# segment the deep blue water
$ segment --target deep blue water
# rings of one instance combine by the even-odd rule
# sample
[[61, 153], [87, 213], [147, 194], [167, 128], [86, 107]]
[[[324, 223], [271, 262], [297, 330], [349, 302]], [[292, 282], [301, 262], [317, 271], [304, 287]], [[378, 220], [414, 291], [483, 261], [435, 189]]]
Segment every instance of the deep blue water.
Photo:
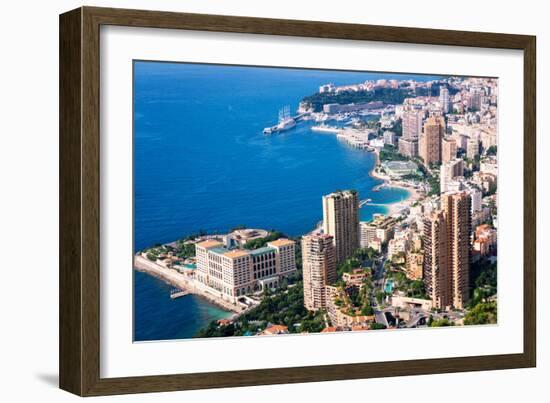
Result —
[[213, 320], [229, 317], [230, 313], [222, 310], [205, 300], [197, 296], [189, 295], [175, 299], [170, 298], [171, 286], [142, 272], [134, 271], [134, 290], [135, 300], [134, 307], [136, 315], [134, 326], [134, 340], [142, 341], [180, 339], [193, 337], [201, 327]]
[[[329, 134], [311, 133], [308, 122], [299, 123], [294, 130], [271, 136], [263, 136], [262, 128], [276, 124], [278, 110], [287, 104], [295, 111], [301, 98], [317, 91], [320, 84], [332, 82], [337, 85], [381, 78], [428, 80], [434, 77], [388, 74], [166, 63], [136, 62], [134, 66], [134, 247], [136, 251], [153, 244], [171, 241], [201, 230], [223, 232], [238, 225], [279, 230], [293, 237], [310, 231], [322, 217], [321, 196], [339, 189], [357, 189], [362, 199], [369, 198], [378, 203], [397, 202], [408, 195], [404, 189], [370, 190], [379, 182], [369, 176], [375, 157], [370, 153], [348, 147]], [[190, 337], [209, 320], [221, 317], [221, 312], [199, 298], [187, 296], [176, 300], [169, 300], [165, 284], [136, 272], [135, 281], [135, 340], [166, 339]], [[374, 213], [386, 211], [382, 206], [365, 206], [361, 212], [362, 220], [368, 220]]]

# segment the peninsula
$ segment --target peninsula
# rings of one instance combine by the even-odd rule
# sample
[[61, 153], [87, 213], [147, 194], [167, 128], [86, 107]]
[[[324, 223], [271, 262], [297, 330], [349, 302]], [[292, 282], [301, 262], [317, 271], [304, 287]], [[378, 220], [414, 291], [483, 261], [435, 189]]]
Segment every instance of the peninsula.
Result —
[[[385, 214], [375, 214], [370, 221], [360, 221], [360, 207], [375, 203], [369, 198], [361, 199], [358, 191], [350, 189], [319, 195], [321, 224], [312, 223], [310, 232], [292, 238], [275, 231], [242, 227], [220, 234], [196, 234], [177, 241], [144, 249], [134, 255], [134, 267], [171, 284], [184, 293], [196, 294], [233, 313], [232, 317], [206, 323], [195, 337], [247, 336], [298, 333], [378, 330], [382, 329], [495, 324], [497, 315], [497, 140], [498, 79], [446, 77], [430, 81], [384, 79], [340, 86], [329, 83], [320, 85], [318, 92], [302, 98], [297, 111], [301, 124], [310, 125], [311, 135], [333, 135], [348, 146], [376, 154], [376, 163], [370, 175], [381, 181], [372, 191], [376, 192], [388, 187], [402, 187], [410, 193], [406, 199], [387, 206]], [[292, 135], [296, 123], [285, 108], [279, 124], [263, 131], [271, 135]]]

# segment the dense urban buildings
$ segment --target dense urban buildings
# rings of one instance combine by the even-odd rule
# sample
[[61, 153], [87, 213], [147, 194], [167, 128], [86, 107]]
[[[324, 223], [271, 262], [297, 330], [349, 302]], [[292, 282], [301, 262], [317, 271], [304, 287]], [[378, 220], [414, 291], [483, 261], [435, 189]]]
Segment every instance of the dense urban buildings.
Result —
[[[332, 136], [351, 154], [373, 152], [372, 162], [357, 181], [361, 194], [354, 190], [321, 190], [316, 197], [322, 197], [322, 222], [320, 208], [310, 220], [307, 229], [290, 234], [236, 226], [226, 234], [203, 234], [139, 253], [143, 267], [163, 268], [186, 276], [184, 286], [234, 313], [231, 319], [219, 319], [200, 334], [210, 336], [266, 336], [298, 333], [350, 331], [496, 323], [497, 301], [498, 170], [497, 148], [498, 118], [498, 79], [487, 78], [446, 77], [426, 81], [383, 79], [338, 86], [330, 83], [320, 85], [317, 93], [303, 98], [295, 117], [287, 116], [289, 133], [304, 120], [315, 121], [315, 126], [302, 125], [311, 135]], [[408, 190], [390, 202], [385, 197], [394, 187]], [[371, 188], [364, 189], [368, 174], [374, 178]], [[360, 211], [365, 205], [362, 216], [369, 219], [360, 222]]]
[[332, 236], [327, 234], [310, 234], [303, 236], [301, 241], [302, 255], [304, 304], [307, 310], [314, 311], [326, 308], [326, 286], [332, 284], [336, 279], [336, 254]]
[[378, 249], [373, 246], [373, 242], [377, 244], [385, 243], [389, 240], [393, 233], [393, 228], [396, 223], [396, 219], [392, 217], [388, 217], [384, 215], [378, 214], [373, 216], [373, 220], [369, 222], [360, 222], [360, 247]]
[[359, 201], [357, 192], [349, 190], [336, 192], [323, 196], [323, 229], [324, 233], [332, 236], [335, 247], [335, 252], [336, 262], [340, 263], [346, 258], [352, 255], [355, 250], [359, 247]]

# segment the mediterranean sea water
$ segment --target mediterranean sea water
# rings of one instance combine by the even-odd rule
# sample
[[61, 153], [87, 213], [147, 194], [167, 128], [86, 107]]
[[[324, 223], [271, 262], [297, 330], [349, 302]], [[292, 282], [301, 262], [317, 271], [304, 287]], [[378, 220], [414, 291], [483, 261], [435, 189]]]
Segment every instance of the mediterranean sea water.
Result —
[[[374, 79], [399, 79], [432, 80], [432, 76], [292, 69], [150, 62], [134, 62], [134, 251], [159, 243], [168, 242], [202, 230], [222, 233], [238, 225], [257, 228], [276, 229], [290, 236], [296, 236], [310, 231], [322, 217], [321, 196], [340, 189], [356, 189], [361, 199], [371, 198], [374, 203], [382, 204], [399, 201], [407, 197], [407, 190], [386, 188], [376, 192], [371, 189], [380, 182], [368, 175], [374, 164], [374, 154], [345, 146], [332, 134], [315, 133], [310, 130], [312, 122], [301, 122], [291, 130], [270, 136], [262, 135], [263, 128], [277, 123], [279, 109], [288, 104], [293, 112], [303, 97], [315, 93], [320, 85], [331, 82], [337, 85], [356, 83]], [[198, 297], [186, 296], [172, 301], [169, 297], [169, 285], [136, 271], [134, 279], [134, 307], [135, 341], [189, 338], [210, 321], [230, 315]], [[387, 211], [385, 206], [366, 206], [361, 209], [361, 220], [369, 220], [374, 213]]]

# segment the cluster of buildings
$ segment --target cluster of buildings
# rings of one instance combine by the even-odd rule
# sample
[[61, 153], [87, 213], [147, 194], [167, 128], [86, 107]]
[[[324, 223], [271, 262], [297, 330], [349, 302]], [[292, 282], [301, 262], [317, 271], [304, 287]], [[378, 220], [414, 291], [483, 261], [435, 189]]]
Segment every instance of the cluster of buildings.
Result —
[[353, 104], [344, 104], [332, 103], [323, 105], [323, 112], [329, 114], [347, 113], [354, 112], [373, 110], [384, 108], [384, 103], [379, 101], [372, 101], [374, 102], [369, 102]]
[[339, 86], [335, 86], [334, 84], [330, 83], [319, 86], [319, 93], [327, 93], [338, 94], [344, 92], [374, 91], [377, 88], [399, 88], [399, 81], [394, 79], [388, 80], [382, 79], [377, 80], [368, 80], [362, 83], [352, 84]]
[[497, 125], [497, 80], [476, 78], [471, 79], [450, 79], [446, 84], [454, 89], [455, 94], [451, 96], [448, 87], [441, 87], [439, 97], [420, 97], [407, 99], [402, 107], [396, 109], [402, 120], [402, 135], [398, 140], [398, 153], [413, 159], [418, 158], [428, 171], [439, 175], [439, 194], [428, 197], [410, 209], [406, 217], [407, 226], [406, 233], [395, 231], [395, 236], [388, 242], [388, 257], [403, 252], [405, 256], [405, 274], [412, 280], [422, 279], [432, 307], [445, 310], [454, 309], [463, 310], [470, 297], [470, 274], [472, 261], [489, 256], [496, 256], [496, 211], [489, 206], [496, 205], [496, 197], [490, 194], [496, 191], [498, 165], [496, 156], [487, 151], [496, 145]]
[[390, 259], [398, 255], [405, 255], [405, 254], [420, 250], [422, 246], [422, 240], [421, 236], [419, 232], [412, 231], [410, 227], [405, 228], [399, 228], [395, 230], [393, 238], [388, 241], [387, 248], [387, 254]]
[[468, 158], [473, 160], [480, 155], [480, 148], [486, 149], [497, 144], [497, 114], [496, 99], [498, 92], [497, 81], [493, 79], [465, 79], [461, 81], [451, 81], [447, 83], [457, 92], [451, 96], [448, 87], [441, 87], [439, 97], [418, 97], [406, 99], [403, 105], [396, 107], [396, 116], [402, 119], [402, 134], [397, 143], [399, 152], [403, 155], [413, 158], [419, 158], [428, 166], [432, 164], [447, 163], [456, 158], [458, 149], [464, 150]]
[[382, 246], [387, 243], [393, 234], [393, 229], [397, 221], [396, 217], [388, 217], [382, 214], [374, 214], [372, 222], [360, 222], [360, 246], [363, 248], [371, 248], [378, 252], [382, 252]]
[[[390, 119], [383, 115], [380, 120], [401, 119], [402, 133], [399, 137], [388, 123], [381, 136], [381, 142], [397, 147], [397, 151], [409, 159], [404, 161], [385, 161], [381, 167], [390, 179], [418, 173], [418, 164], [422, 164], [431, 175], [439, 176], [440, 193], [425, 197], [398, 214], [388, 216], [375, 214], [371, 222], [359, 222], [357, 194], [349, 191], [337, 192], [323, 197], [323, 227], [302, 238], [304, 285], [304, 305], [310, 310], [326, 309], [334, 327], [358, 326], [371, 320], [352, 310], [346, 302], [346, 287], [334, 286], [337, 265], [352, 254], [357, 247], [370, 248], [401, 264], [407, 279], [423, 281], [427, 299], [409, 298], [401, 292], [394, 292], [395, 304], [402, 306], [411, 305], [446, 311], [464, 309], [470, 298], [470, 279], [472, 262], [489, 257], [496, 259], [497, 238], [496, 191], [498, 166], [496, 157], [497, 133], [497, 102], [498, 88], [496, 79], [470, 78], [448, 78], [440, 87], [438, 97], [422, 96], [406, 99], [403, 104], [394, 106], [395, 116]], [[365, 83], [352, 87], [327, 85], [320, 88], [320, 92], [359, 91], [367, 89]], [[344, 283], [352, 281], [351, 274], [345, 273]], [[375, 85], [390, 85], [370, 82], [368, 87], [371, 91]]]
[[359, 247], [359, 198], [357, 192], [348, 190], [331, 193], [322, 197], [323, 215], [323, 222], [322, 229], [303, 236], [301, 241], [303, 276], [304, 298], [304, 304], [307, 309], [313, 311], [327, 308], [327, 287], [337, 280], [337, 265], [353, 254]]

